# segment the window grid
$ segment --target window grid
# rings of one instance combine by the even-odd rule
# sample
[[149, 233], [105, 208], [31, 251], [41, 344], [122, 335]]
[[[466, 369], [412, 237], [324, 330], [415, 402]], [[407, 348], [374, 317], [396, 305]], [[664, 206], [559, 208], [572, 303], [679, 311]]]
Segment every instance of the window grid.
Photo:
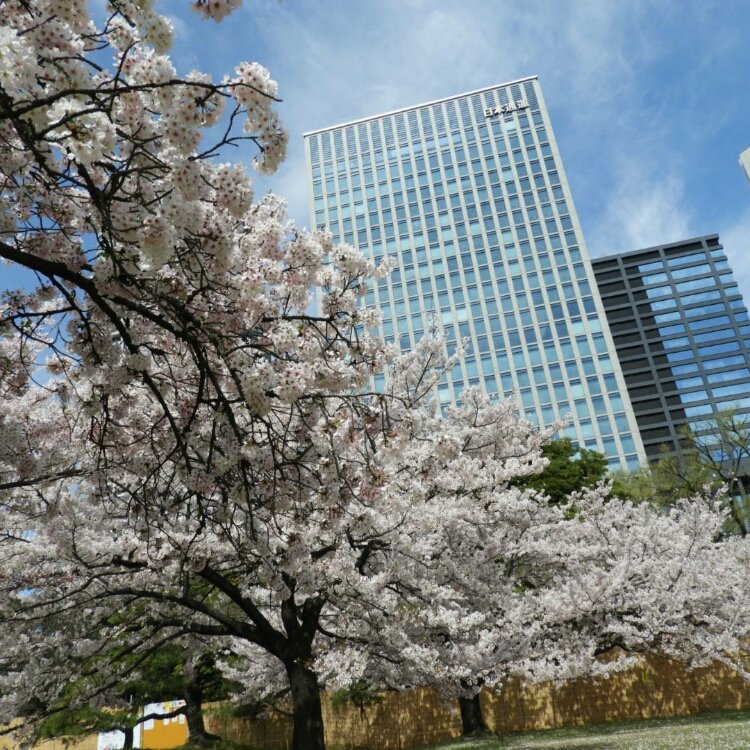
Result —
[[[690, 425], [696, 417], [711, 418], [730, 406], [750, 412], [750, 348], [741, 335], [749, 314], [739, 295], [717, 235], [709, 235], [680, 243], [594, 260], [593, 264], [638, 422], [642, 429], [646, 451], [651, 459], [657, 458], [662, 443], [675, 452], [679, 451], [679, 431], [685, 425]], [[656, 275], [655, 283], [668, 282], [665, 295], [645, 300], [643, 290]]]
[[[367, 293], [364, 303], [381, 311], [383, 336], [403, 348], [411, 348], [432, 321], [444, 330], [449, 354], [466, 338], [466, 358], [440, 383], [440, 400], [457, 401], [466, 384], [478, 384], [489, 392], [516, 396], [521, 410], [541, 425], [569, 416], [568, 433], [581, 444], [605, 451], [613, 464], [633, 466], [644, 456], [601, 304], [593, 291], [594, 279], [537, 81], [532, 80], [336, 128], [348, 145], [356, 139], [357, 153], [345, 148], [325, 155], [326, 131], [307, 136], [315, 222], [327, 226], [337, 241], [348, 241], [377, 260], [387, 255], [395, 258], [395, 273]], [[529, 106], [489, 119], [485, 109], [525, 101]], [[327, 180], [326, 157], [337, 164], [337, 179]], [[544, 374], [544, 383], [534, 382], [531, 372]]]

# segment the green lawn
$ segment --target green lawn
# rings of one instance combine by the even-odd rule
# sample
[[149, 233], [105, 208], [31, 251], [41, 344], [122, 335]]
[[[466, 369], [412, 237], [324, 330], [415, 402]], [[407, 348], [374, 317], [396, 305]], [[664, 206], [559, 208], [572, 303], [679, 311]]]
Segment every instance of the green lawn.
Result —
[[750, 750], [750, 712], [728, 712], [675, 719], [628, 722], [554, 730], [509, 734], [482, 740], [463, 740], [436, 746], [434, 750], [583, 750]]

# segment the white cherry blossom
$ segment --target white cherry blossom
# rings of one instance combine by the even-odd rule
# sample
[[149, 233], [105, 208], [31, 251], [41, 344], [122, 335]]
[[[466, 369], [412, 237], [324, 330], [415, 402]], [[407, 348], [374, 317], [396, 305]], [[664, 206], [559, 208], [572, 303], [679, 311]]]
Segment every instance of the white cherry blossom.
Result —
[[[547, 438], [518, 417], [513, 406], [467, 391], [462, 406], [442, 413], [435, 396], [438, 381], [455, 360], [443, 358], [444, 342], [428, 336], [414, 352], [399, 358], [369, 332], [378, 321], [357, 307], [368, 286], [389, 273], [321, 232], [302, 232], [287, 219], [285, 201], [271, 193], [255, 200], [249, 169], [213, 159], [246, 137], [257, 146], [256, 168], [272, 171], [284, 156], [287, 137], [274, 111], [278, 87], [261, 64], [244, 63], [219, 83], [199, 71], [181, 74], [166, 55], [173, 28], [148, 0], [111, 0], [104, 28], [97, 28], [80, 0], [7, 0], [0, 4], [0, 258], [35, 273], [36, 289], [3, 292], [0, 308], [0, 723], [27, 709], [26, 731], [57, 705], [103, 700], [129, 668], [121, 654], [144, 655], [173, 639], [212, 638], [248, 659], [248, 684], [289, 684], [295, 719], [294, 749], [324, 747], [318, 689], [365, 677], [377, 686], [439, 685], [446, 691], [470, 693], [516, 672], [540, 680], [609, 670], [623, 663], [598, 661], [599, 652], [616, 647], [633, 659], [649, 648], [700, 663], [717, 658], [734, 664], [747, 643], [748, 541], [720, 538], [721, 512], [695, 499], [668, 514], [610, 499], [604, 487], [557, 507], [512, 482], [544, 467], [540, 448]], [[203, 16], [219, 20], [240, 5], [236, 0], [196, 2]], [[377, 374], [387, 375], [383, 393], [370, 387]]]

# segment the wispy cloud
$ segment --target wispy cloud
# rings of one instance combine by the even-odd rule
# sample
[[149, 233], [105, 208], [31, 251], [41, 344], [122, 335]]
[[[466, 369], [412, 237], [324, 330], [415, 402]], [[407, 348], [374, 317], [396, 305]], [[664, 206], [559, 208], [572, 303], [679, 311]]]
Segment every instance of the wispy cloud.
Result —
[[[279, 78], [286, 101], [283, 111], [294, 129], [290, 157], [303, 182], [302, 148], [293, 142], [305, 131], [538, 72], [552, 109], [563, 112], [563, 122], [585, 131], [598, 129], [639, 94], [633, 63], [628, 54], [635, 47], [621, 31], [637, 24], [639, 2], [623, 6], [614, 3], [570, 2], [555, 4], [537, 0], [522, 4], [484, 2], [473, 0], [458, 4], [444, 0], [387, 0], [383, 3], [361, 2], [354, 12], [349, 4], [334, 2], [298, 13], [286, 5], [265, 5], [256, 20], [272, 31], [272, 47], [281, 64], [271, 68]], [[307, 202], [289, 201], [293, 212], [307, 212]], [[289, 168], [283, 181], [287, 185], [295, 180]], [[283, 16], [274, 23], [274, 13]]]
[[[268, 66], [280, 84], [282, 118], [291, 131], [289, 158], [277, 176], [259, 183], [260, 191], [270, 187], [289, 198], [290, 212], [300, 224], [309, 224], [302, 132], [532, 74], [539, 75], [584, 231], [594, 254], [635, 248], [713, 231], [738, 237], [750, 199], [750, 189], [740, 181], [735, 153], [750, 144], [750, 113], [745, 95], [750, 85], [750, 46], [746, 42], [750, 4], [720, 0], [556, 0], [461, 0], [283, 0], [247, 0], [243, 10], [223, 24], [202, 24], [188, 11], [178, 10], [188, 26], [176, 51], [184, 66], [212, 67], [217, 75], [231, 70], [240, 59], [255, 59]], [[168, 2], [169, 11], [184, 4]]]
[[602, 216], [596, 223], [588, 238], [589, 248], [593, 256], [638, 249], [662, 243], [684, 240], [692, 234], [689, 214], [684, 205], [684, 187], [679, 177], [672, 175], [656, 175], [644, 173], [643, 164], [634, 162], [617, 175]]

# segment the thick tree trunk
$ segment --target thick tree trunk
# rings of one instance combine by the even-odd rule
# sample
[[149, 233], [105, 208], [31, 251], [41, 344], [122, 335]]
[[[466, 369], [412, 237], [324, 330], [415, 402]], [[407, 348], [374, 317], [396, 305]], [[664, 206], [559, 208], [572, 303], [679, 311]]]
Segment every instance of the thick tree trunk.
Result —
[[481, 709], [480, 698], [479, 693], [471, 698], [459, 697], [459, 703], [462, 722], [462, 736], [468, 736], [487, 733], [488, 728], [484, 721]]
[[124, 727], [122, 731], [124, 735], [123, 750], [131, 750], [134, 746], [134, 727]]
[[325, 750], [324, 731], [319, 688], [316, 674], [298, 663], [293, 662], [285, 665], [291, 689], [293, 709], [293, 750]]
[[184, 690], [185, 712], [189, 734], [189, 741], [191, 745], [202, 745], [217, 741], [221, 738], [206, 731], [202, 711], [202, 691], [196, 688], [192, 685], [188, 684]]

